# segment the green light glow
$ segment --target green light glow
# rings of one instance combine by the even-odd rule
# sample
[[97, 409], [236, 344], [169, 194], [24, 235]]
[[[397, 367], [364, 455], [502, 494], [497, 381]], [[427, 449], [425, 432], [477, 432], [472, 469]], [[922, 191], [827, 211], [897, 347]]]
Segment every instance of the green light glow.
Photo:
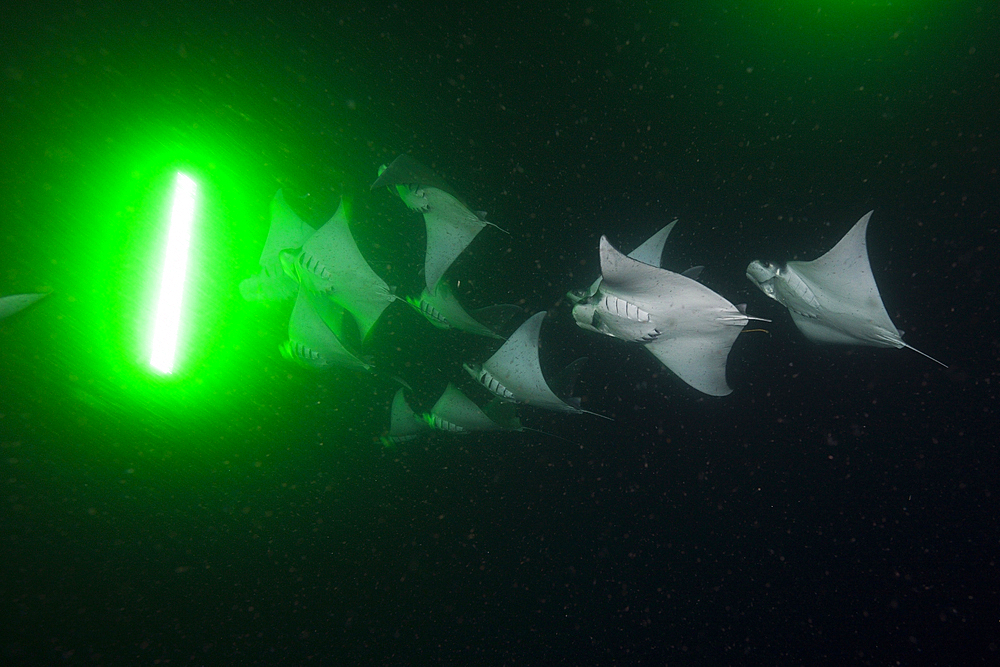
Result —
[[168, 241], [164, 258], [154, 326], [150, 366], [164, 374], [171, 374], [174, 368], [184, 288], [195, 208], [197, 185], [190, 177], [179, 172], [176, 178], [170, 216]]

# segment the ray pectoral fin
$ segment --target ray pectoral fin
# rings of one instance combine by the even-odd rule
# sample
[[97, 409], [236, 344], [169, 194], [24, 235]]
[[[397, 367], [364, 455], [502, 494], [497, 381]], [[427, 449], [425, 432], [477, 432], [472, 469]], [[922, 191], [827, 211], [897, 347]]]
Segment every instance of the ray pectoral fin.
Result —
[[[775, 287], [779, 289], [779, 301], [793, 310], [828, 321], [845, 333], [855, 330], [860, 332], [869, 327], [879, 327], [887, 331], [896, 331], [884, 307], [871, 268], [867, 252], [866, 233], [871, 211], [858, 221], [851, 229], [832, 249], [816, 260], [806, 262], [792, 261], [775, 277]], [[861, 334], [855, 342], [864, 344], [865, 335]]]
[[433, 171], [405, 153], [399, 155], [387, 166], [382, 166], [378, 171], [378, 179], [372, 184], [371, 189], [382, 187], [390, 187], [403, 184], [433, 187], [455, 194], [447, 183]]
[[239, 289], [241, 296], [247, 301], [282, 301], [295, 297], [298, 287], [295, 280], [286, 274], [280, 262], [272, 266], [262, 266], [259, 273], [240, 282]]
[[[815, 260], [808, 262], [796, 262], [796, 264], [808, 266], [810, 270], [819, 273], [827, 283], [841, 283], [849, 290], [862, 288], [866, 290], [874, 284], [867, 251], [866, 232], [873, 211], [870, 211], [859, 219], [831, 250]], [[867, 280], [861, 281], [862, 277], [872, 278], [869, 285]]]
[[[337, 307], [330, 305], [332, 312], [320, 314], [315, 306], [323, 306], [322, 296], [309, 293], [301, 287], [289, 321], [289, 339], [281, 349], [286, 357], [302, 365], [313, 368], [324, 368], [339, 367], [360, 370], [366, 370], [372, 367], [346, 348], [325, 320], [324, 316], [333, 323]], [[340, 326], [334, 323], [335, 328]]]
[[286, 249], [279, 252], [279, 261], [283, 274], [297, 283], [301, 283], [301, 278], [297, 266], [297, 262], [299, 251], [294, 251], [290, 249]]
[[515, 306], [501, 305], [484, 308], [469, 314], [461, 304], [445, 280], [438, 283], [436, 291], [432, 293], [425, 288], [422, 293], [419, 300], [409, 300], [431, 323], [440, 328], [451, 328], [469, 333], [491, 337], [500, 340], [505, 339], [495, 332], [489, 322], [480, 321], [479, 315], [491, 316], [502, 325], [515, 313], [521, 310]]
[[477, 380], [497, 396], [547, 409], [566, 412], [582, 412], [579, 408], [572, 405], [552, 391], [544, 378], [539, 361], [539, 334], [547, 311], [542, 311], [527, 319], [490, 358], [482, 364]]
[[375, 182], [374, 181], [370, 187], [370, 190], [374, 190], [379, 187], [391, 187], [380, 181], [383, 174], [387, 169], [387, 165], [383, 164], [378, 167], [377, 173], [378, 177]]
[[628, 257], [654, 267], [660, 267], [663, 250], [666, 241], [678, 220], [674, 221], [665, 226], [630, 253], [628, 253]]
[[699, 280], [700, 276], [703, 271], [705, 267], [702, 265], [697, 265], [699, 266], [694, 266], [682, 272], [681, 275], [688, 278], [692, 280]]
[[425, 278], [428, 291], [434, 294], [438, 282], [450, 266], [487, 224], [456, 199], [446, 193], [436, 190], [429, 190], [427, 194], [430, 204], [424, 215], [427, 235], [425, 259]]
[[295, 253], [311, 237], [315, 230], [301, 219], [287, 203], [282, 190], [278, 190], [272, 199], [271, 206], [271, 220], [266, 240], [259, 260], [260, 270], [257, 274], [242, 281], [239, 286], [241, 296], [248, 301], [279, 301], [293, 298], [297, 291], [294, 276], [285, 275], [282, 271], [284, 264], [281, 253]]
[[287, 252], [281, 253], [282, 260], [299, 275], [301, 283], [314, 290], [327, 292], [342, 307], [352, 313], [357, 321], [364, 340], [387, 306], [396, 299], [383, 279], [374, 272], [361, 253], [350, 230], [346, 207], [343, 200], [336, 212], [306, 243], [294, 262], [289, 261]]
[[716, 341], [690, 337], [661, 340], [649, 344], [645, 347], [662, 363], [690, 386], [706, 394], [714, 396], [724, 396], [733, 392], [726, 380], [726, 364], [731, 343], [727, 346], [721, 345]]
[[455, 432], [493, 430], [502, 430], [500, 426], [491, 419], [472, 401], [453, 385], [449, 383], [445, 391], [439, 399], [431, 409], [429, 422], [433, 428]]
[[341, 303], [346, 303], [345, 309], [352, 314], [357, 322], [360, 332], [361, 340], [364, 341], [368, 339], [371, 331], [385, 310], [397, 298], [387, 291], [384, 295], [372, 293], [368, 298], [361, 298], [354, 296], [338, 299]]
[[828, 323], [827, 318], [819, 319], [790, 310], [791, 317], [796, 326], [807, 339], [815, 343], [824, 344], [859, 344], [860, 342], [857, 336], [840, 330]]
[[396, 186], [405, 204], [413, 210], [419, 210], [424, 216], [427, 234], [427, 243], [425, 257], [425, 277], [427, 289], [431, 294], [435, 292], [438, 282], [448, 268], [481, 230], [487, 225], [485, 214], [472, 211], [455, 191], [441, 178], [408, 155], [402, 154], [381, 171], [372, 187]]
[[815, 261], [790, 261], [781, 269], [768, 262], [754, 261], [748, 266], [747, 275], [762, 291], [787, 307], [795, 324], [807, 339], [817, 343], [866, 345], [880, 347], [909, 348], [942, 365], [939, 361], [904, 343], [886, 310], [873, 275], [867, 251], [866, 233], [871, 211], [859, 220], [835, 246]]
[[[601, 266], [604, 279], [599, 295], [604, 295], [597, 307], [602, 316], [606, 316], [603, 324], [614, 336], [625, 340], [644, 341], [648, 350], [689, 385], [709, 395], [722, 396], [732, 393], [725, 376], [726, 363], [731, 347], [749, 318], [724, 298], [700, 283], [676, 273], [647, 265], [622, 255], [602, 236], [601, 243]], [[574, 317], [580, 321], [575, 308]]]
[[354, 356], [360, 358], [358, 352], [361, 348], [363, 343], [357, 321], [349, 312], [334, 302], [326, 295], [303, 290], [306, 299], [312, 311], [333, 334], [342, 347]]
[[35, 293], [31, 294], [19, 294], [0, 297], [0, 319], [10, 316], [32, 305], [48, 295], [46, 293]]
[[277, 263], [277, 254], [283, 250], [301, 247], [310, 236], [315, 232], [314, 228], [300, 218], [288, 204], [282, 190], [278, 190], [272, 200], [270, 208], [271, 222], [260, 260], [262, 266]]
[[504, 430], [509, 430], [518, 431], [522, 430], [522, 426], [516, 414], [516, 409], [515, 404], [498, 399], [494, 399], [483, 408], [483, 413]]
[[413, 412], [405, 399], [403, 389], [398, 389], [393, 399], [390, 414], [390, 424], [387, 436], [383, 436], [381, 440], [387, 447], [416, 437], [430, 430], [428, 424]]

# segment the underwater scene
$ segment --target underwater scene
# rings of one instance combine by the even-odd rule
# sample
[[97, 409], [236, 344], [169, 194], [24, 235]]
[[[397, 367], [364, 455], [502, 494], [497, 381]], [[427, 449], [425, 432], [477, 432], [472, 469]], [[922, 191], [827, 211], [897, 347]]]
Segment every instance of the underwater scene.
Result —
[[1000, 659], [1000, 427], [997, 420], [1000, 175], [1000, 4], [985, 1], [410, 3], [78, 2], [16, 3], [4, 9], [0, 138], [0, 660], [3, 664], [500, 665], [993, 665]]

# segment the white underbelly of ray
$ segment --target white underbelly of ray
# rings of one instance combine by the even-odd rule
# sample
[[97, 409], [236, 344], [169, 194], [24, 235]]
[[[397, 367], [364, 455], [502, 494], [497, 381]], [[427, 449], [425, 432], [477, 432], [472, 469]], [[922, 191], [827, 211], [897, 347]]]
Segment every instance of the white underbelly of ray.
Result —
[[625, 341], [643, 344], [651, 343], [656, 340], [662, 335], [663, 331], [659, 326], [654, 326], [649, 312], [624, 299], [608, 293], [603, 293], [600, 298], [599, 307], [595, 312], [593, 319], [594, 326], [603, 333]]
[[305, 276], [308, 276], [308, 281], [316, 291], [329, 291], [332, 287], [333, 274], [325, 264], [316, 257], [304, 250], [300, 252], [296, 262]]
[[511, 401], [516, 400], [514, 394], [510, 391], [486, 369], [481, 369], [477, 378], [479, 382], [491, 392], [502, 399]]
[[651, 332], [645, 334], [635, 342], [645, 343], [649, 343], [653, 342], [659, 338], [662, 333], [660, 329], [654, 328]]
[[813, 312], [804, 312], [803, 313], [801, 309], [797, 309], [791, 306], [788, 306], [789, 310], [795, 314], [805, 318], [814, 319], [818, 319], [818, 315]]
[[420, 301], [420, 309], [423, 314], [433, 321], [440, 323], [446, 327], [450, 327], [450, 322], [435, 308], [430, 304], [425, 301]]
[[318, 352], [303, 344], [295, 341], [286, 341], [279, 349], [286, 358], [314, 368], [323, 368], [329, 365], [328, 360]]
[[463, 433], [468, 430], [464, 428], [440, 417], [432, 414], [433, 415], [429, 415], [430, 419], [430, 425], [435, 429], [455, 433]]
[[408, 189], [405, 194], [401, 194], [401, 199], [407, 207], [413, 211], [423, 213], [429, 208], [429, 202], [422, 188]]
[[604, 299], [604, 305], [609, 313], [637, 322], [644, 323], [650, 321], [650, 316], [648, 312], [631, 303], [611, 294], [605, 294]]
[[[780, 274], [785, 280], [786, 287], [793, 297], [809, 305], [812, 308], [817, 309], [821, 306], [813, 290], [793, 271], [784, 271]], [[799, 313], [805, 316], [814, 316], [803, 313]]]

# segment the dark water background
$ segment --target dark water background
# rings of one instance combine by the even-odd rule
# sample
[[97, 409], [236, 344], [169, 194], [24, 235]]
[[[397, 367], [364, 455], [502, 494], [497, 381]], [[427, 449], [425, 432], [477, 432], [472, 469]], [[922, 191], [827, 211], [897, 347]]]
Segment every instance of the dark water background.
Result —
[[[0, 294], [52, 288], [54, 294], [32, 310], [0, 323], [0, 655], [5, 664], [996, 664], [1000, 633], [996, 424], [1000, 10], [995, 2], [884, 3], [492, 3], [481, 8], [367, 3], [57, 3], [1, 9]], [[232, 280], [218, 280], [220, 315], [189, 385], [150, 390], [128, 372], [118, 345], [129, 271], [148, 262], [128, 249], [148, 232], [127, 223], [154, 171], [151, 154], [208, 145], [222, 208], [211, 259], [237, 279], [252, 274], [266, 229], [268, 201], [278, 187], [312, 195], [306, 208], [320, 223], [340, 191], [356, 196], [356, 233], [373, 266], [404, 293], [420, 284], [422, 228], [394, 197], [366, 190], [380, 165], [404, 150], [435, 168], [511, 234], [484, 232], [452, 270], [478, 304], [508, 301], [552, 313], [543, 332], [543, 362], [551, 369], [584, 353], [592, 358], [577, 388], [586, 406], [616, 421], [526, 411], [524, 422], [572, 441], [527, 434], [436, 437], [388, 451], [376, 443], [395, 387], [383, 377], [307, 374], [278, 358], [288, 309], [241, 303]], [[667, 246], [668, 266], [707, 265], [703, 282], [775, 324], [740, 337], [729, 360], [731, 397], [710, 400], [683, 386], [645, 353], [574, 328], [562, 295], [594, 277], [600, 234], [628, 249], [677, 216], [681, 220]], [[950, 364], [947, 371], [908, 351], [815, 347], [742, 275], [749, 260], [816, 257], [870, 209], [869, 254], [889, 312], [909, 343]], [[459, 363], [488, 357], [490, 342], [434, 331], [404, 307], [392, 306], [371, 342], [384, 367], [413, 383], [415, 404], [428, 408], [448, 380], [467, 382]]]

